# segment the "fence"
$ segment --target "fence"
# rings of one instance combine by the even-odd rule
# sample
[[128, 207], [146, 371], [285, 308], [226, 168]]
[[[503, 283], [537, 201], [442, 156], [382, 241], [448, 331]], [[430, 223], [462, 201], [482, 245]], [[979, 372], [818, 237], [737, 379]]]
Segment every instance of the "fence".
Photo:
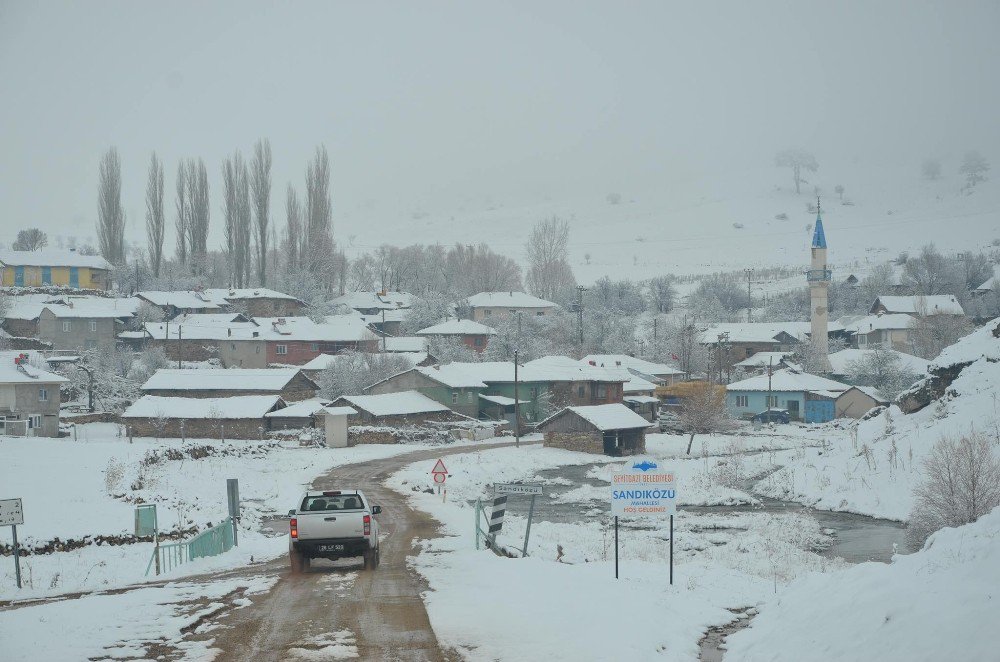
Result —
[[232, 518], [227, 518], [219, 524], [200, 533], [189, 541], [159, 545], [154, 550], [146, 569], [147, 577], [155, 562], [157, 570], [157, 574], [168, 571], [180, 565], [195, 559], [218, 555], [230, 550], [234, 545], [234, 532]]

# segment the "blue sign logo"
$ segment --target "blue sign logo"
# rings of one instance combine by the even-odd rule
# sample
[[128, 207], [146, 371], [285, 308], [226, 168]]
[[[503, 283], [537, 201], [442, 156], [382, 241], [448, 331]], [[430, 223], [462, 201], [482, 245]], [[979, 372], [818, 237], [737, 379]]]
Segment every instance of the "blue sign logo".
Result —
[[638, 469], [645, 472], [651, 469], [657, 469], [657, 464], [645, 460], [641, 463], [637, 463], [633, 465], [633, 469]]

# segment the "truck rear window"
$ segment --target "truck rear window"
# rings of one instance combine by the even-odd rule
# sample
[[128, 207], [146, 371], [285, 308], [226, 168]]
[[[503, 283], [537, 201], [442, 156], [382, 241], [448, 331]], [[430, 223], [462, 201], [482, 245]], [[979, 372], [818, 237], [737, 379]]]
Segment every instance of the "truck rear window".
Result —
[[300, 512], [316, 512], [350, 510], [362, 510], [365, 506], [360, 496], [356, 494], [342, 494], [344, 495], [326, 496], [308, 496], [304, 498], [300, 508]]

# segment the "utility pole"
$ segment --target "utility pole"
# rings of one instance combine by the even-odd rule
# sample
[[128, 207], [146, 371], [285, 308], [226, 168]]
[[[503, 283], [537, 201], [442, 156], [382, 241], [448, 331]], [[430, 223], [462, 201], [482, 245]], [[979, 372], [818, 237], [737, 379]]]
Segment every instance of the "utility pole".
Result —
[[385, 353], [386, 351], [386, 338], [385, 315], [385, 310], [384, 308], [381, 309], [382, 327], [381, 325], [382, 340], [382, 352]]
[[747, 276], [747, 288], [748, 298], [747, 302], [748, 306], [747, 313], [747, 322], [750, 323], [752, 322], [752, 306], [751, 283], [752, 276], [753, 272], [753, 268], [746, 268], [745, 272]]
[[773, 356], [769, 357], [768, 374], [768, 384], [767, 407], [767, 422], [770, 423], [770, 418], [772, 385], [771, 381], [772, 377], [773, 369]]
[[582, 285], [577, 287], [578, 294], [577, 299], [578, 326], [579, 334], [579, 343], [582, 347], [584, 338], [583, 337], [583, 293], [585, 289]]
[[520, 436], [519, 388], [518, 381], [518, 349], [514, 349], [514, 388], [515, 436], [516, 447], [519, 448]]

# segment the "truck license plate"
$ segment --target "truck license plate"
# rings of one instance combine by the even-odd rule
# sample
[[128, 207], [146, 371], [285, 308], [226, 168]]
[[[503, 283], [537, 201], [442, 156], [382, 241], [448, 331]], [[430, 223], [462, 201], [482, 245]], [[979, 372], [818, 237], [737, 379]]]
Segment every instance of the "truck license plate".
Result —
[[343, 551], [345, 548], [345, 546], [341, 544], [334, 545], [322, 545], [318, 546], [319, 551]]

